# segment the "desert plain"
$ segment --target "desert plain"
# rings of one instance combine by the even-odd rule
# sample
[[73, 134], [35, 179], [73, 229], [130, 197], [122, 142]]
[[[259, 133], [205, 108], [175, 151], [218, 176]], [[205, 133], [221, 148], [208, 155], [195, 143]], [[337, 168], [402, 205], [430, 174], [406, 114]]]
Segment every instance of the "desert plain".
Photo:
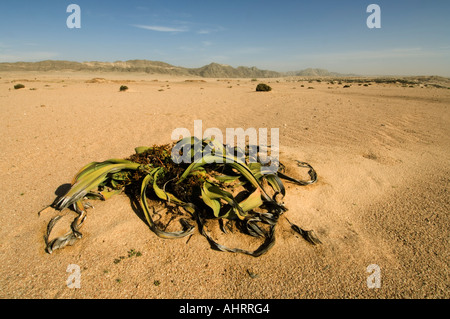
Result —
[[[83, 298], [219, 299], [400, 298], [450, 298], [449, 248], [450, 114], [450, 81], [446, 78], [441, 86], [392, 82], [342, 82], [291, 77], [260, 79], [220, 79], [149, 74], [58, 72], [0, 72], [0, 299]], [[275, 245], [269, 252], [258, 258], [214, 250], [197, 230], [191, 238], [172, 240], [158, 238], [133, 209], [127, 196], [119, 195], [103, 202], [94, 201], [82, 230], [83, 238], [72, 246], [46, 254], [43, 237], [48, 223], [56, 212], [37, 213], [53, 202], [61, 186], [70, 182], [79, 169], [90, 162], [116, 158], [125, 158], [134, 153], [134, 147], [171, 143], [171, 133], [177, 128], [194, 129], [194, 120], [202, 120], [203, 128], [218, 128], [224, 132], [226, 128], [279, 128], [280, 158], [292, 175], [298, 174], [294, 160], [309, 162], [317, 171], [318, 183], [301, 188], [286, 181], [286, 218], [303, 228], [314, 230], [323, 244], [314, 247], [293, 231], [284, 217], [278, 222]], [[70, 264], [80, 268], [80, 288], [68, 287]], [[379, 266], [379, 288], [369, 287], [370, 265]], [[270, 92], [254, 92], [259, 81], [266, 83], [274, 89]], [[250, 240], [241, 242], [243, 248], [254, 243]], [[127, 91], [119, 92], [120, 85], [129, 86]], [[20, 83], [26, 87], [15, 90], [14, 86]]]

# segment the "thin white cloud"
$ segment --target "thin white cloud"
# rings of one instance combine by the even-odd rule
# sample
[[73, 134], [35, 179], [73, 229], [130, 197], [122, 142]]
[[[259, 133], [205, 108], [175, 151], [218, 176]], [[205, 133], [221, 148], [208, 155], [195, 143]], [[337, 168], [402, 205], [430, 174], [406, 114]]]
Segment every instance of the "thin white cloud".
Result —
[[162, 25], [147, 25], [135, 24], [130, 26], [147, 30], [161, 32], [192, 32], [201, 35], [208, 35], [217, 32], [223, 31], [226, 29], [221, 26], [213, 26], [195, 23], [183, 20], [183, 21], [179, 20], [175, 21], [172, 21], [172, 25], [176, 25], [174, 27]]
[[133, 25], [131, 26], [147, 30], [161, 32], [185, 32], [190, 31], [185, 27], [180, 27], [178, 28], [174, 27], [158, 26], [140, 25]]

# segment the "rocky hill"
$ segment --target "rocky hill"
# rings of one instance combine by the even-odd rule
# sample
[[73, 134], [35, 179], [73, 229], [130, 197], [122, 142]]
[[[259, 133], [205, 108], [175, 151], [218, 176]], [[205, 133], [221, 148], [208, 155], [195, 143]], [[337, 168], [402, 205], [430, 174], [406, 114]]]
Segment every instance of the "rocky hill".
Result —
[[268, 70], [262, 70], [255, 67], [250, 67], [240, 66], [236, 68], [228, 65], [214, 63], [198, 68], [189, 68], [181, 67], [158, 61], [142, 60], [136, 60], [109, 62], [100, 62], [96, 61], [86, 62], [78, 62], [57, 60], [45, 60], [47, 61], [32, 62], [0, 63], [0, 71], [70, 71], [115, 72], [140, 72], [152, 74], [163, 74], [179, 76], [196, 76], [210, 78], [266, 78], [288, 76], [310, 76], [315, 77], [336, 76], [340, 76], [340, 74], [321, 69], [308, 69], [300, 71], [282, 73]]
[[329, 71], [324, 69], [310, 68], [304, 70], [287, 72], [282, 73], [268, 70], [262, 70], [255, 67], [250, 67], [240, 66], [235, 68], [231, 66], [222, 64], [214, 63], [198, 68], [188, 68], [176, 66], [164, 62], [145, 60], [134, 60], [110, 62], [100, 62], [96, 61], [86, 62], [79, 62], [55, 60], [45, 60], [47, 61], [32, 62], [0, 63], [0, 72], [17, 71], [70, 71], [75, 72], [79, 71], [96, 73], [103, 72], [136, 72], [152, 74], [161, 74], [179, 76], [194, 76], [208, 78], [266, 78], [283, 77], [312, 78], [327, 78], [331, 80], [335, 79], [344, 78], [348, 83], [355, 82], [360, 83], [374, 81], [378, 83], [398, 83], [406, 85], [414, 85], [421, 84], [441, 88], [450, 88], [450, 78], [435, 76], [379, 76], [365, 77], [352, 74], [343, 74]]
[[70, 71], [115, 72], [142, 72], [152, 74], [159, 74], [195, 76], [217, 78], [229, 78], [274, 77], [282, 76], [282, 74], [274, 71], [261, 70], [255, 67], [245, 67], [241, 66], [236, 68], [226, 65], [214, 63], [198, 68], [187, 68], [175, 66], [163, 62], [144, 60], [136, 60], [109, 62], [99, 62], [95, 61], [89, 62], [82, 62], [62, 61], [46, 60], [48, 61], [32, 62], [0, 63], [0, 71]]
[[228, 65], [219, 64], [215, 63], [210, 64], [196, 69], [189, 69], [190, 74], [204, 77], [217, 78], [217, 77], [222, 78], [252, 78], [262, 77], [266, 78], [273, 77], [279, 77], [283, 74], [274, 71], [262, 70], [255, 67], [245, 67], [241, 66], [236, 68], [234, 68]]
[[286, 72], [285, 74], [289, 76], [295, 76], [316, 77], [333, 77], [352, 76], [357, 76], [354, 74], [344, 74], [333, 72], [328, 71], [328, 70], [316, 68], [309, 68], [304, 70], [298, 71]]

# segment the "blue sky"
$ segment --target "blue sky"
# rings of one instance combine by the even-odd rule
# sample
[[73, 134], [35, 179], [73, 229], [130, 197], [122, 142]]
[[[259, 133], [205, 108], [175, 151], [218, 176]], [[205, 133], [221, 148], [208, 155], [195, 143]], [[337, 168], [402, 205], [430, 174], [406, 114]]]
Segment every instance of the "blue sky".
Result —
[[[255, 66], [259, 68], [280, 71], [293, 71], [308, 68], [323, 68], [337, 72], [367, 75], [435, 75], [450, 76], [450, 0], [419, 1], [415, 0], [350, 0], [328, 1], [243, 0], [149, 1], [139, 0], [117, 1], [95, 0], [54, 0], [42, 1], [23, 0], [19, 1], [0, 1], [0, 62], [55, 60], [90, 61], [112, 61], [136, 59], [155, 60], [186, 67], [199, 67], [214, 62], [236, 66]], [[81, 29], [69, 29], [65, 23], [69, 15], [66, 10], [70, 3], [78, 4], [81, 9]], [[366, 22], [369, 15], [366, 11], [368, 5], [374, 3], [381, 7], [381, 29], [368, 29]]]

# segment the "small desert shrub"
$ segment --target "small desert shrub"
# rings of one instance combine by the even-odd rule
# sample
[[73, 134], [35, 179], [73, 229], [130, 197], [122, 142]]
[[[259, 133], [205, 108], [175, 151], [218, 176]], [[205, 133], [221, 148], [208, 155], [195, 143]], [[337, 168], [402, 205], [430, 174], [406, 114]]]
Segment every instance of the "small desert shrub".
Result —
[[258, 92], [268, 92], [272, 90], [272, 89], [269, 85], [262, 83], [261, 83], [257, 85], [256, 90]]
[[26, 87], [22, 84], [16, 84], [14, 87], [14, 89], [17, 89], [15, 90], [24, 88]]
[[352, 86], [348, 85], [344, 85], [343, 88], [350, 88]]
[[123, 84], [120, 88], [120, 92], [123, 92], [128, 90], [128, 87], [124, 85]]

